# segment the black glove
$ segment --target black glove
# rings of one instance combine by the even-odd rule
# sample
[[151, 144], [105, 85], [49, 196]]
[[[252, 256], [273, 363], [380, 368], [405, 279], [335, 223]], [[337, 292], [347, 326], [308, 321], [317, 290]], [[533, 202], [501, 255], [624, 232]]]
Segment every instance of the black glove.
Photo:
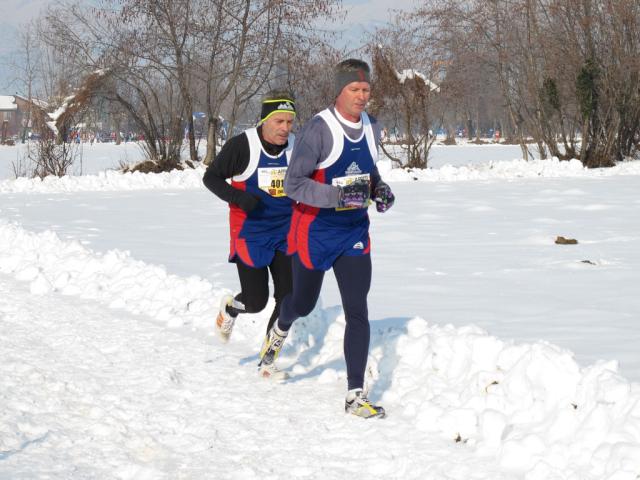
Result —
[[362, 180], [357, 180], [348, 185], [342, 186], [338, 186], [339, 190], [339, 208], [365, 208], [368, 206], [370, 197], [370, 185], [367, 180], [361, 179]]
[[385, 212], [393, 206], [395, 200], [395, 196], [388, 185], [382, 181], [379, 181], [374, 190], [373, 194], [374, 200], [376, 203], [376, 208], [378, 212], [383, 213]]
[[238, 191], [238, 194], [236, 194], [233, 203], [237, 204], [244, 212], [249, 213], [257, 207], [260, 202], [258, 198], [251, 194], [243, 191]]

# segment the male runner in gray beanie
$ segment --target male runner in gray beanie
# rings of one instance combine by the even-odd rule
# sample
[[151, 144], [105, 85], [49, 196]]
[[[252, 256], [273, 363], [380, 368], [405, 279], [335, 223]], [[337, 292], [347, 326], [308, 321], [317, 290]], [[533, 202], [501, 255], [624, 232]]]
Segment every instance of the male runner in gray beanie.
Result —
[[382, 181], [376, 166], [380, 129], [376, 121], [364, 112], [370, 96], [370, 69], [364, 61], [350, 58], [338, 64], [334, 70], [335, 103], [318, 114], [305, 125], [298, 137], [285, 178], [285, 192], [296, 202], [288, 239], [288, 253], [293, 255], [293, 292], [284, 297], [278, 320], [267, 336], [260, 354], [262, 368], [275, 361], [294, 320], [312, 312], [319, 296], [325, 272], [332, 267], [339, 287], [346, 321], [344, 345], [348, 385], [345, 407], [346, 412], [365, 418], [386, 416], [383, 408], [370, 402], [363, 390], [370, 336], [367, 301], [371, 280], [371, 268], [368, 207], [372, 198], [379, 212], [384, 212], [393, 205], [394, 197], [389, 186]]
[[370, 83], [370, 73], [368, 63], [354, 59], [349, 59], [340, 63], [335, 67], [334, 74], [334, 91], [336, 99], [340, 94], [345, 86], [353, 82], [363, 82]]

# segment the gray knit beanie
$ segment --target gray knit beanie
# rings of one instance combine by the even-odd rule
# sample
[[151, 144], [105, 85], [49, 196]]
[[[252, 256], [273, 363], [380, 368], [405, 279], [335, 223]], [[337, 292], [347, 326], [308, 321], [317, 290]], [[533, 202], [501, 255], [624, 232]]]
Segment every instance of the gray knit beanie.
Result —
[[355, 59], [347, 59], [336, 65], [335, 70], [334, 82], [335, 88], [335, 96], [337, 97], [345, 86], [353, 82], [365, 82], [370, 83], [370, 69], [367, 63], [361, 60]]

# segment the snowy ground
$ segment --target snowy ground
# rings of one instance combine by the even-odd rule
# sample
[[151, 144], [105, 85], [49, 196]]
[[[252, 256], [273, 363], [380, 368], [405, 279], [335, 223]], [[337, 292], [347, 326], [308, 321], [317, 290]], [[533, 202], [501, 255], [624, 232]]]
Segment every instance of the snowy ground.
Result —
[[[112, 143], [82, 143], [77, 147], [78, 159], [71, 173], [75, 175], [93, 175], [105, 170], [114, 170], [125, 164], [133, 164], [143, 159], [143, 152], [137, 142], [127, 142], [120, 145]], [[457, 166], [483, 162], [519, 159], [522, 155], [520, 147], [516, 145], [497, 145], [491, 144], [479, 145], [467, 143], [463, 140], [458, 147], [453, 148], [439, 144], [434, 144], [431, 151], [429, 163], [430, 167], [437, 168], [446, 165]], [[29, 153], [34, 148], [27, 143], [11, 147], [0, 145], [0, 180], [14, 178], [14, 166], [26, 164]], [[203, 154], [206, 150], [206, 143], [201, 142], [197, 145], [199, 153]], [[535, 157], [537, 152], [533, 149], [530, 153]]]
[[[638, 284], [640, 279], [639, 163], [628, 163], [607, 171], [581, 169], [577, 162], [512, 162], [519, 154], [500, 146], [447, 147], [443, 157], [457, 158], [450, 165], [411, 174], [380, 167], [398, 197], [396, 206], [384, 216], [371, 210], [374, 274], [370, 303], [372, 338], [369, 379], [372, 398], [383, 403], [390, 415], [383, 421], [366, 421], [341, 415], [345, 378], [341, 349], [343, 319], [335, 282], [329, 274], [318, 309], [296, 324], [281, 361], [294, 377], [282, 386], [255, 378], [255, 361], [268, 312], [242, 317], [229, 345], [221, 346], [210, 333], [219, 296], [238, 287], [234, 268], [225, 261], [228, 238], [225, 207], [200, 185], [202, 170], [155, 176], [108, 174], [41, 181], [0, 180], [0, 479], [67, 478], [328, 478], [505, 479], [640, 479], [640, 341]], [[122, 154], [122, 149], [113, 145], [103, 150], [102, 168]], [[578, 239], [578, 245], [555, 245], [557, 235]], [[482, 149], [493, 161], [487, 162], [469, 149]]]

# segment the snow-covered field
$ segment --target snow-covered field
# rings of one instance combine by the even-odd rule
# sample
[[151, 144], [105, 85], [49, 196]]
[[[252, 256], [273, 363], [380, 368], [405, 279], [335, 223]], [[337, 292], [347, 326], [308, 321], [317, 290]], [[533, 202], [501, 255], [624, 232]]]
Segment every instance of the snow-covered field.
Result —
[[[117, 145], [110, 143], [83, 143], [78, 146], [77, 151], [78, 157], [71, 173], [78, 175], [93, 175], [105, 170], [118, 169], [121, 164], [133, 164], [143, 159], [143, 152], [138, 143], [130, 142]], [[436, 168], [446, 165], [456, 166], [493, 161], [520, 159], [522, 155], [520, 147], [516, 145], [477, 145], [463, 142], [459, 146], [453, 148], [436, 143], [432, 148], [429, 162], [431, 167]], [[15, 178], [14, 171], [14, 165], [26, 164], [29, 153], [29, 144], [19, 144], [12, 147], [0, 145], [0, 179]], [[206, 142], [199, 142], [197, 146], [201, 156], [206, 150]], [[536, 157], [536, 152], [534, 148], [530, 153]]]
[[[229, 345], [220, 345], [211, 331], [219, 297], [238, 286], [234, 266], [227, 264], [227, 208], [201, 185], [202, 170], [156, 175], [96, 173], [135, 157], [135, 145], [97, 145], [84, 158], [83, 171], [98, 174], [45, 180], [10, 180], [11, 174], [0, 174], [0, 250], [0, 479], [67, 478], [161, 479], [342, 478], [356, 477], [414, 479], [634, 480], [640, 478], [640, 299], [637, 293], [640, 276], [640, 162], [630, 162], [608, 170], [583, 170], [577, 162], [521, 162], [518, 147], [490, 146], [443, 147], [434, 150], [433, 169], [409, 173], [379, 165], [397, 196], [396, 206], [384, 216], [371, 209], [374, 275], [370, 299], [372, 337], [369, 370], [370, 397], [386, 406], [388, 419], [373, 422], [345, 416], [342, 411], [346, 375], [342, 357], [343, 318], [335, 281], [328, 275], [319, 306], [309, 317], [296, 323], [280, 364], [291, 371], [292, 380], [279, 386], [255, 378], [257, 352], [270, 310], [241, 317]], [[16, 147], [0, 147], [0, 168], [10, 163]], [[578, 239], [578, 245], [555, 245], [558, 235]]]

